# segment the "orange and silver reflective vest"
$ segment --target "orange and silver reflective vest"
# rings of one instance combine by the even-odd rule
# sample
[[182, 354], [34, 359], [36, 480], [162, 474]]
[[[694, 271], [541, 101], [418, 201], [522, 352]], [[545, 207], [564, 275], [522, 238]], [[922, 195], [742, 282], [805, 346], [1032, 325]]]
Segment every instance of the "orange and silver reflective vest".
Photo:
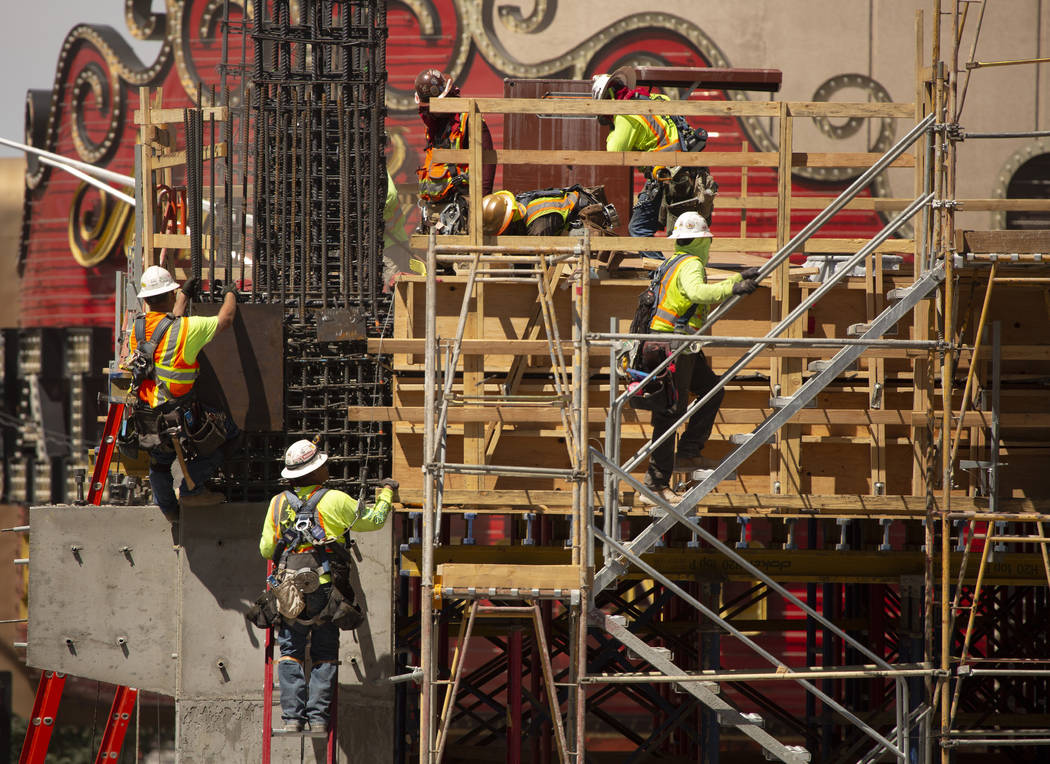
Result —
[[[653, 115], [632, 115], [639, 120], [648, 131], [655, 145], [650, 151], [676, 151], [681, 148], [679, 132], [677, 127], [670, 117]], [[649, 96], [649, 101], [668, 101], [668, 97], [658, 94], [653, 94]]]
[[580, 195], [578, 191], [570, 191], [559, 195], [537, 197], [525, 203], [525, 223], [527, 227], [539, 218], [548, 214], [559, 213], [564, 221], [573, 210], [579, 201]]
[[[171, 400], [185, 395], [191, 391], [199, 373], [199, 364], [196, 360], [192, 363], [187, 362], [184, 356], [189, 322], [182, 317], [176, 317], [163, 338], [159, 338], [154, 354], [155, 379], [147, 379], [139, 386], [138, 397], [153, 409]], [[158, 312], [149, 312], [145, 317], [144, 338], [149, 340], [157, 326], [166, 314]], [[132, 353], [137, 345], [136, 333], [132, 331], [129, 338], [129, 349]]]
[[443, 137], [427, 148], [424, 157], [424, 164], [416, 170], [419, 181], [419, 196], [421, 200], [434, 202], [446, 199], [458, 188], [466, 188], [468, 181], [468, 165], [464, 164], [451, 165], [432, 161], [432, 152], [436, 149], [461, 149], [467, 125], [468, 113], [461, 113], [452, 119], [448, 135]]

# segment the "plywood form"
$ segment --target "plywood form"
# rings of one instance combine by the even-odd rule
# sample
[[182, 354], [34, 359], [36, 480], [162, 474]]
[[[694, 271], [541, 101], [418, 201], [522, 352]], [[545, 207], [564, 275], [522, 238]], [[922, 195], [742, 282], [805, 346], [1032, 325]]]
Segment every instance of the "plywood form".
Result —
[[[878, 481], [891, 494], [910, 494], [913, 468], [922, 461], [912, 433], [925, 424], [926, 411], [913, 409], [912, 363], [929, 355], [926, 350], [899, 348], [872, 348], [858, 364], [817, 397], [816, 407], [800, 411], [795, 418], [800, 461], [794, 492], [821, 494], [872, 494]], [[372, 350], [382, 350], [384, 342], [394, 352], [395, 386], [393, 408], [351, 410], [351, 418], [388, 418], [393, 422], [394, 472], [408, 492], [421, 487], [423, 388], [423, 283], [419, 277], [407, 277], [397, 285], [394, 340], [371, 340]], [[551, 396], [555, 391], [545, 376], [551, 367], [544, 339], [521, 340], [535, 304], [535, 289], [519, 284], [485, 284], [485, 312], [474, 315], [482, 337], [464, 344], [463, 354], [481, 357], [486, 383], [481, 389], [495, 399], [516, 352], [530, 355], [520, 393]], [[448, 461], [463, 459], [463, 424], [502, 422], [504, 433], [488, 463], [564, 467], [566, 460], [558, 411], [545, 405], [534, 409], [490, 407], [451, 407]], [[834, 348], [778, 347], [761, 354], [728, 389], [706, 454], [719, 457], [730, 451], [729, 435], [749, 432], [769, 414], [769, 362], [777, 357], [799, 359], [806, 379], [806, 361], [833, 356]], [[993, 317], [1011, 319], [1004, 329], [1004, 372], [1034, 376], [1050, 368], [1050, 337], [1040, 291], [1003, 288], [993, 300]], [[875, 279], [851, 278], [820, 301], [800, 321], [802, 337], [845, 337], [848, 325], [868, 319], [882, 308], [875, 298]], [[592, 282], [591, 327], [604, 332], [611, 315], [617, 315], [619, 328], [626, 332], [635, 302], [647, 281], [638, 278]], [[1001, 426], [1012, 442], [1038, 442], [1040, 429], [1050, 425], [1047, 415], [1032, 414], [1043, 399], [1003, 394]], [[769, 329], [769, 291], [761, 288], [715, 327], [721, 336], [763, 336]], [[608, 395], [608, 351], [592, 346], [590, 398], [590, 438], [602, 440]], [[742, 465], [738, 478], [719, 487], [722, 492], [768, 492], [770, 446], [763, 446]], [[465, 276], [440, 278], [437, 314], [438, 335], [447, 339], [454, 335]], [[648, 412], [627, 410], [622, 435], [625, 455], [641, 447], [650, 437]], [[717, 345], [706, 350], [712, 368], [723, 373], [746, 349]], [[487, 489], [537, 489], [535, 479], [502, 477], [475, 483]], [[965, 297], [971, 281], [978, 300], [983, 292], [980, 270], [963, 271], [960, 289], [963, 314], [972, 307]], [[570, 336], [568, 290], [561, 289], [554, 294], [563, 339]], [[911, 273], [884, 271], [879, 292], [911, 284]], [[974, 433], [991, 424], [990, 413], [971, 409], [965, 423]], [[1029, 486], [1038, 470], [1019, 468], [1033, 456], [1018, 450], [1016, 479]], [[792, 305], [820, 283], [795, 281], [789, 285]], [[900, 322], [897, 338], [906, 339], [913, 335], [910, 315]], [[884, 384], [876, 407], [871, 406], [873, 373]], [[1030, 496], [1028, 489], [1004, 485], [1004, 495]], [[462, 480], [451, 474], [445, 478], [448, 491], [461, 488]], [[959, 375], [969, 367], [969, 353], [961, 354]], [[566, 484], [550, 481], [548, 488], [567, 488]], [[571, 343], [562, 341], [566, 353], [571, 357]]]

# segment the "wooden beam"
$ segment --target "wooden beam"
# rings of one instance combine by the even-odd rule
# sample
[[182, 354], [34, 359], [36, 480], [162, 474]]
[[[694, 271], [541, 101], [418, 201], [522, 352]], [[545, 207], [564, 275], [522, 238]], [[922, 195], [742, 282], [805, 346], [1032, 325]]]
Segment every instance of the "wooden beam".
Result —
[[[593, 240], [592, 247], [595, 251], [613, 250], [631, 252], [653, 250], [671, 252], [674, 246], [673, 241], [662, 237], [645, 238], [635, 237], [600, 237]], [[776, 240], [769, 238], [747, 238], [717, 237], [712, 240], [711, 253], [772, 253], [777, 251]], [[852, 254], [868, 243], [868, 239], [852, 238], [811, 238], [797, 251], [805, 253]], [[532, 247], [563, 247], [572, 242], [565, 237], [485, 236], [482, 243], [489, 245]], [[889, 239], [877, 248], [877, 252], [892, 254], [910, 254], [914, 248], [913, 239]], [[461, 235], [439, 237], [439, 243], [454, 246], [468, 246], [472, 244], [469, 236]], [[410, 244], [413, 249], [425, 250], [428, 237], [418, 234], [411, 236]], [[448, 280], [439, 276], [439, 281]]]
[[1050, 253], [1050, 230], [988, 230], [984, 231], [966, 230], [957, 230], [955, 237], [956, 251], [960, 253], [1004, 253], [1037, 254]]
[[[641, 101], [595, 101], [586, 96], [578, 98], [550, 99], [474, 98], [445, 98], [432, 100], [430, 110], [434, 113], [457, 113], [470, 110], [474, 104], [481, 113], [512, 114], [575, 115], [672, 115], [695, 116], [744, 116], [777, 117], [780, 113], [782, 101], [719, 101], [703, 100], [645, 102]], [[829, 102], [787, 102], [788, 111], [794, 115], [835, 117], [854, 116], [872, 118], [911, 118], [914, 114], [914, 105], [909, 103]]]
[[[587, 150], [520, 150], [498, 149], [482, 151], [482, 161], [489, 164], [496, 163], [506, 165], [539, 164], [568, 164], [592, 166], [651, 166], [655, 165], [682, 166], [779, 167], [779, 154], [771, 152], [614, 152]], [[837, 167], [868, 168], [881, 158], [883, 154], [864, 152], [793, 152], [790, 163], [791, 167]], [[434, 149], [433, 158], [436, 162], [463, 164], [469, 161], [473, 152], [469, 149]], [[892, 162], [891, 167], [915, 167], [914, 156], [905, 154]]]
[[[802, 409], [790, 421], [804, 425], [845, 425], [864, 426], [876, 424], [907, 426], [925, 424], [929, 412], [886, 409]], [[489, 406], [452, 406], [448, 411], [448, 423], [504, 422], [510, 424], [535, 424], [539, 426], [561, 423], [560, 411], [550, 406], [518, 407]], [[352, 421], [423, 422], [423, 406], [348, 406], [348, 418]], [[761, 408], [720, 409], [715, 421], [716, 425], [751, 425], [760, 423], [773, 413], [771, 409]], [[1050, 427], [1050, 413], [1005, 413], [1000, 415], [1000, 427], [1034, 429]], [[992, 412], [968, 411], [964, 419], [964, 426], [990, 427]], [[606, 421], [607, 408], [591, 407], [588, 411], [588, 421], [598, 423]], [[648, 415], [642, 420], [636, 411], [625, 413], [625, 422], [648, 422]]]
[[[153, 165], [154, 169], [159, 169], [167, 167], [182, 165], [186, 163], [186, 151], [183, 150], [174, 152], [163, 154], [153, 159]], [[227, 147], [225, 142], [217, 144], [214, 148], [214, 153], [212, 145], [203, 147], [202, 158], [206, 161], [218, 157], [223, 157], [227, 156]]]
[[[792, 495], [741, 493], [710, 493], [697, 503], [710, 513], [767, 515], [772, 514], [827, 514], [842, 513], [850, 516], [865, 515], [884, 517], [922, 518], [926, 516], [927, 497], [923, 495]], [[498, 514], [537, 511], [552, 514], [568, 514], [572, 506], [572, 492], [568, 490], [472, 490], [454, 489], [443, 492], [443, 511], [455, 512], [483, 510]], [[1050, 514], [1050, 499], [999, 499], [999, 513], [1017, 513]], [[952, 496], [951, 503], [952, 512], [983, 512], [991, 510], [988, 497]], [[401, 488], [399, 492], [402, 503], [397, 511], [413, 511], [422, 506], [423, 490]], [[939, 512], [942, 497], [934, 497], [934, 510]], [[600, 496], [595, 496], [595, 503], [599, 508], [603, 504]], [[638, 508], [639, 512], [648, 513], [647, 509]]]
[[435, 583], [443, 587], [466, 588], [482, 588], [552, 589], [570, 590], [578, 587], [579, 568], [574, 565], [521, 564], [509, 565], [494, 563], [444, 563], [436, 566]]
[[[186, 110], [193, 107], [183, 108], [153, 108], [148, 111], [148, 118], [141, 109], [134, 111], [133, 120], [138, 124], [147, 123], [155, 124], [160, 123], [174, 123], [183, 124]], [[203, 117], [208, 120], [213, 115], [216, 121], [223, 121], [228, 119], [228, 111], [226, 106], [202, 107]]]

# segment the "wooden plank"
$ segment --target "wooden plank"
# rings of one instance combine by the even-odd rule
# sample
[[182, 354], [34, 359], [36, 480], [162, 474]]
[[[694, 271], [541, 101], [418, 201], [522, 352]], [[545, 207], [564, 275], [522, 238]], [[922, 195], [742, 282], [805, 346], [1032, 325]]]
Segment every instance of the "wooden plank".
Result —
[[[141, 109], [134, 111], [133, 118], [136, 124], [150, 123], [155, 124], [174, 123], [183, 124], [186, 108], [159, 108], [153, 107], [145, 114]], [[228, 119], [228, 110], [226, 106], [202, 107], [203, 117], [209, 120], [213, 115], [216, 121], [223, 121]]]
[[[516, 150], [500, 149], [482, 151], [482, 162], [506, 165], [539, 164], [543, 163], [594, 166], [646, 166], [661, 165], [676, 166], [779, 167], [779, 155], [774, 152], [619, 152], [572, 150]], [[791, 155], [791, 167], [842, 167], [869, 168], [884, 155], [865, 152], [796, 152]], [[468, 162], [473, 152], [469, 149], [442, 149], [433, 151], [433, 159], [438, 162], [463, 164]], [[893, 161], [890, 167], [915, 167], [914, 156], [905, 154]]]
[[435, 582], [444, 587], [486, 589], [484, 588], [553, 589], [569, 590], [579, 587], [579, 573], [576, 565], [550, 565], [530, 564], [520, 565], [461, 563], [444, 563], [437, 565]]
[[[921, 576], [928, 558], [918, 549], [886, 552], [853, 550], [846, 554], [833, 550], [789, 550], [750, 548], [739, 551], [748, 562], [784, 582], [803, 582], [826, 583], [832, 581], [866, 583], [880, 582], [898, 584], [903, 576]], [[742, 581], [754, 584], [753, 575], [719, 552], [676, 548], [653, 550], [645, 555], [645, 560], [665, 574], [677, 580], [702, 581]], [[540, 562], [553, 565], [568, 559], [569, 550], [534, 547], [442, 546], [435, 550], [435, 561], [441, 566], [447, 560], [473, 560], [464, 564], [485, 565], [497, 560], [508, 567], [535, 565]], [[1046, 578], [1040, 554], [1010, 553], [986, 568], [985, 583], [989, 585], [1013, 585], [1046, 586]], [[418, 578], [420, 551], [417, 546], [401, 554], [401, 573]], [[962, 552], [950, 554], [950, 575], [953, 582], [958, 574]], [[976, 575], [976, 566], [971, 563], [964, 581], [972, 583]], [[627, 577], [637, 579], [645, 577], [646, 573], [634, 569]], [[596, 566], [602, 566], [600, 549], [596, 549]], [[932, 560], [936, 570], [940, 564], [939, 555]], [[800, 629], [805, 620], [799, 619]]]
[[750, 116], [777, 117], [784, 102], [793, 113], [809, 116], [854, 116], [872, 118], [890, 117], [912, 118], [915, 105], [906, 103], [733, 101], [698, 100], [649, 102], [631, 101], [597, 101], [583, 97], [558, 99], [464, 98], [445, 98], [434, 101], [430, 108], [435, 113], [455, 113], [467, 111], [474, 105], [483, 113], [511, 114], [516, 113], [554, 115], [630, 115], [643, 114], [697, 116]]
[[[153, 160], [153, 165], [155, 169], [159, 169], [169, 167], [182, 165], [186, 163], [186, 150], [173, 152], [164, 154], [157, 157]], [[227, 147], [224, 141], [216, 145], [213, 152], [213, 146], [204, 146], [202, 157], [206, 161], [214, 158], [227, 156]]]
[[[603, 237], [595, 241], [594, 249], [633, 252], [652, 250], [671, 252], [674, 246], [673, 241], [662, 237], [645, 238], [633, 237]], [[712, 240], [711, 253], [772, 253], [777, 251], [776, 240], [771, 238], [747, 238], [717, 237]], [[867, 243], [868, 239], [850, 238], [812, 238], [797, 251], [807, 253], [853, 254]], [[534, 247], [564, 247], [569, 240], [563, 237], [497, 236], [485, 236], [483, 243], [487, 245]], [[889, 239], [877, 248], [877, 252], [889, 254], [910, 254], [914, 247], [913, 239]], [[441, 236], [440, 244], [459, 246], [468, 246], [472, 243], [467, 236]], [[416, 234], [411, 237], [410, 244], [413, 249], [426, 250], [427, 236]], [[450, 281], [450, 278], [439, 277], [439, 281]]]
[[1050, 230], [957, 230], [955, 241], [956, 251], [960, 253], [1003, 253], [1036, 254], [1050, 253]]
[[[190, 234], [178, 234], [154, 233], [152, 236], [152, 244], [154, 248], [161, 248], [190, 249]], [[206, 234], [202, 234], [202, 247], [211, 249], [211, 236]]]
[[[923, 495], [898, 495], [894, 496], [845, 494], [823, 495], [790, 495], [747, 493], [710, 493], [699, 501], [698, 505], [706, 509], [755, 514], [807, 511], [814, 513], [841, 512], [853, 515], [864, 514], [887, 516], [926, 516], [927, 497]], [[488, 508], [500, 514], [513, 509], [545, 512], [549, 514], [566, 514], [572, 507], [572, 492], [552, 490], [445, 490], [443, 510], [451, 512]], [[999, 511], [1005, 513], [1050, 513], [1050, 499], [1000, 498]], [[985, 512], [991, 510], [988, 497], [960, 496], [951, 497], [952, 512]], [[423, 489], [402, 489], [398, 492], [402, 502], [397, 511], [406, 512], [423, 505]], [[943, 497], [939, 495], [933, 499], [934, 511], [940, 511]], [[602, 506], [601, 496], [596, 496], [596, 506]]]
[[[791, 421], [803, 425], [843, 425], [866, 426], [876, 424], [907, 426], [925, 424], [927, 417], [927, 411], [864, 409], [803, 409], [795, 414]], [[561, 416], [558, 410], [549, 406], [526, 407], [478, 406], [449, 407], [448, 418], [449, 423], [502, 422], [506, 423], [548, 425], [561, 423]], [[353, 421], [423, 422], [423, 406], [394, 405], [379, 407], [357, 406], [348, 407], [348, 418]], [[729, 425], [733, 424], [748, 425], [758, 424], [772, 414], [772, 409], [763, 408], [723, 409], [718, 412], [716, 424]], [[1000, 427], [1034, 429], [1050, 427], [1050, 413], [1002, 413], [1000, 417]], [[991, 426], [992, 412], [968, 411], [964, 419], [964, 426]], [[605, 422], [608, 410], [602, 407], [589, 407], [588, 422]], [[632, 412], [624, 419], [636, 422], [648, 422], [648, 416]]]
[[785, 102], [788, 115], [792, 117], [842, 117], [879, 118], [889, 116], [904, 118], [910, 118], [914, 116], [914, 105], [905, 103], [869, 103], [829, 102], [820, 101], [816, 102]]
[[[487, 339], [483, 340], [464, 340], [461, 351], [462, 355], [545, 355], [548, 349], [544, 340], [517, 340]], [[425, 350], [425, 339], [390, 339], [368, 338], [368, 349], [370, 353], [419, 355]], [[756, 358], [785, 357], [789, 358], [828, 359], [833, 357], [838, 350], [834, 348], [800, 347], [765, 348]], [[877, 347], [866, 350], [862, 358], [891, 358], [898, 359], [915, 358], [927, 355], [928, 351], [918, 349]], [[705, 345], [704, 350], [706, 356], [738, 358], [742, 353], [742, 346], [723, 346]], [[398, 361], [394, 363], [401, 368], [422, 364], [422, 360], [415, 363], [406, 360]], [[562, 341], [563, 350], [568, 356], [575, 352], [570, 341]], [[1029, 358], [1022, 349], [1014, 349], [1008, 357], [1019, 358]], [[605, 358], [592, 358], [591, 366], [601, 368]], [[1050, 347], [1039, 354], [1050, 360]]]

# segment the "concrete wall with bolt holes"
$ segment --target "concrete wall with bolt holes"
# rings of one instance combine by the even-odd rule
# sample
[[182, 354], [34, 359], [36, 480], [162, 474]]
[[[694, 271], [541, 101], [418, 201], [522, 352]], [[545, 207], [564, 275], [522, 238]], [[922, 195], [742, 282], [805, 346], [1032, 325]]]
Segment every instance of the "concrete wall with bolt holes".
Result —
[[[264, 586], [265, 562], [257, 552], [265, 506], [260, 504], [227, 504], [183, 510], [180, 550], [173, 550], [170, 527], [156, 507], [35, 507], [30, 510], [29, 666], [175, 696], [179, 726], [177, 746], [183, 762], [258, 762], [261, 756], [264, 633], [248, 624], [242, 615]], [[339, 731], [340, 761], [392, 762], [393, 742], [393, 686], [385, 681], [393, 672], [393, 535], [389, 527], [357, 536], [356, 582], [367, 622], [355, 632], [343, 632], [340, 646]], [[299, 740], [274, 739], [274, 761], [299, 756]], [[323, 746], [308, 740], [304, 745], [323, 759]], [[279, 707], [274, 710], [275, 724], [280, 724]]]

